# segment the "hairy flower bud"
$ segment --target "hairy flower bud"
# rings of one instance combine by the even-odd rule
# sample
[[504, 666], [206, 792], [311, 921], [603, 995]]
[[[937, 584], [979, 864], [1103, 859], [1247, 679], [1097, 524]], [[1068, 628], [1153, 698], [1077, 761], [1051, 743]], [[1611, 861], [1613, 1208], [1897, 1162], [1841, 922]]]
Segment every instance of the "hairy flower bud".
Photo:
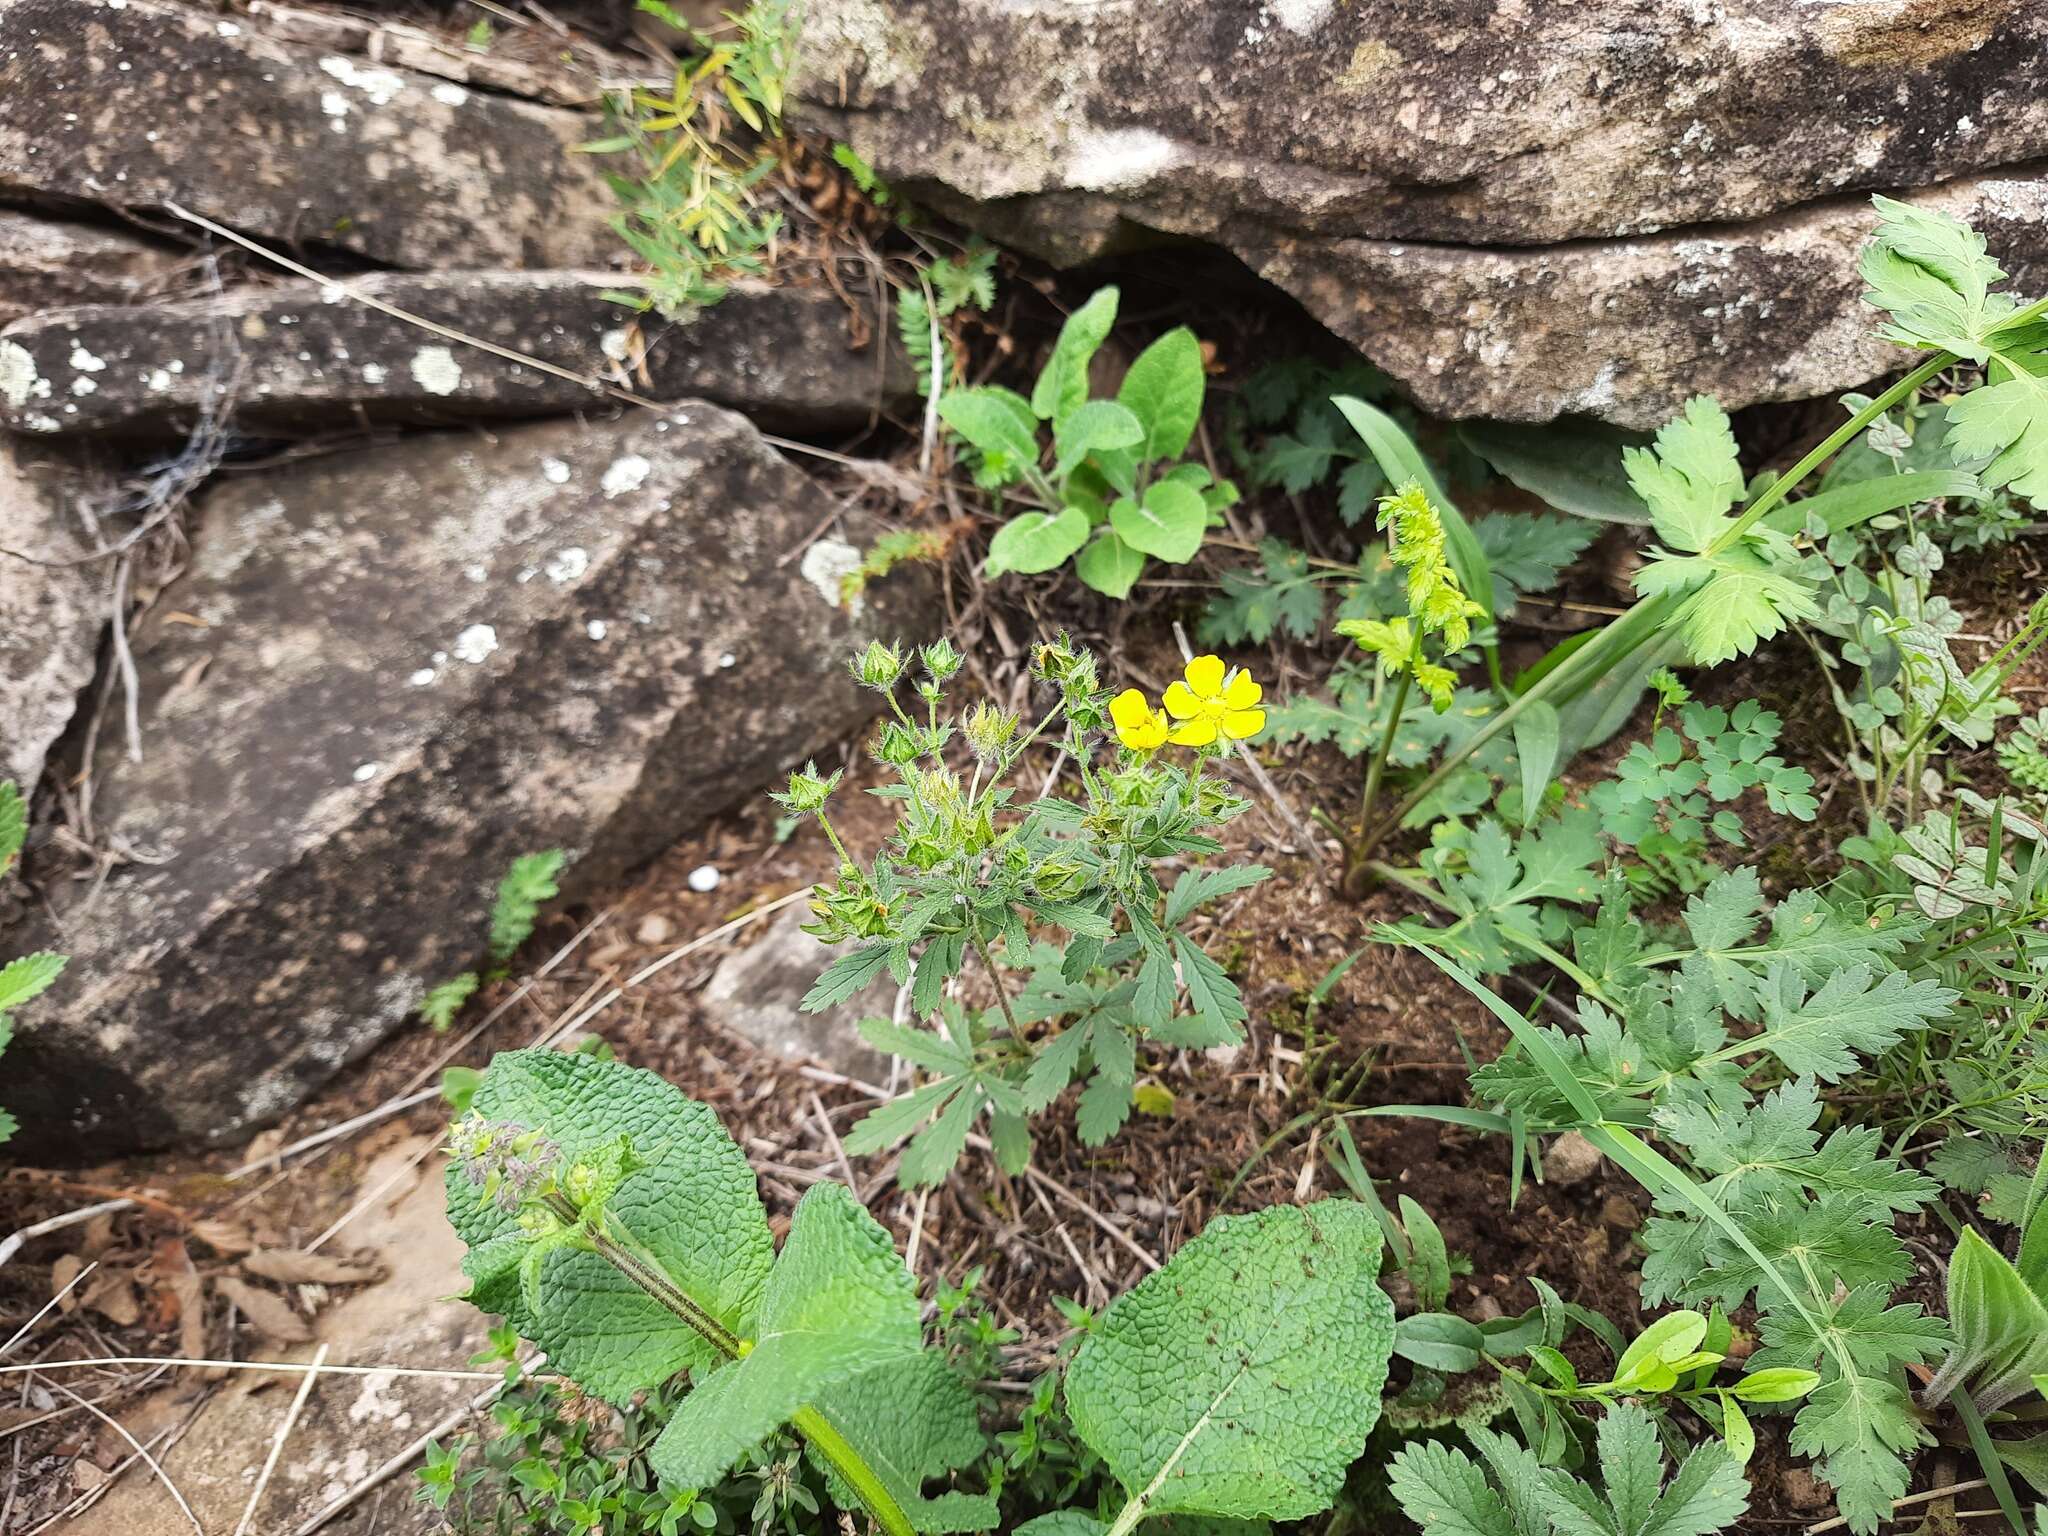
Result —
[[1019, 716], [983, 701], [977, 703], [961, 721], [962, 733], [974, 755], [985, 762], [997, 758], [1015, 735], [1019, 722]]
[[947, 638], [943, 637], [933, 643], [922, 648], [920, 655], [923, 665], [933, 682], [943, 684], [959, 671], [964, 659]]
[[849, 670], [857, 682], [866, 687], [885, 692], [893, 688], [902, 676], [905, 668], [905, 659], [900, 650], [877, 639], [870, 642], [866, 650], [849, 662]]
[[842, 776], [840, 772], [821, 777], [813, 761], [803, 769], [790, 775], [786, 793], [771, 793], [771, 798], [790, 812], [798, 814], [813, 814], [821, 810], [837, 786]]

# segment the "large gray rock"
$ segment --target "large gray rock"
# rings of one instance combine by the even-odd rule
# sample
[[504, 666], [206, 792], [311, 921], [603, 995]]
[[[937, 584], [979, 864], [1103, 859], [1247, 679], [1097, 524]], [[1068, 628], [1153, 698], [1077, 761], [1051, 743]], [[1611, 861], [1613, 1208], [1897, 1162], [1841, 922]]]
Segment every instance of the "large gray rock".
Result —
[[70, 220], [42, 217], [10, 209], [0, 209], [0, 327], [25, 315], [60, 306], [131, 302], [184, 259], [180, 252], [128, 234]]
[[474, 963], [493, 886], [516, 855], [556, 846], [572, 854], [572, 887], [610, 878], [862, 724], [879, 702], [853, 685], [843, 659], [873, 636], [920, 638], [938, 607], [922, 574], [872, 586], [858, 615], [841, 607], [831, 559], [792, 559], [832, 510], [828, 495], [769, 449], [742, 417], [693, 401], [668, 414], [516, 427], [490, 438], [424, 435], [228, 483], [204, 500], [189, 571], [164, 594], [138, 645], [144, 703], [142, 763], [104, 752], [98, 764], [97, 824], [137, 857], [54, 931], [8, 934], [9, 949], [65, 946], [74, 957], [61, 985], [22, 1011], [8, 1062], [10, 1097], [29, 1149], [96, 1155], [176, 1140], [225, 1143], [274, 1118], [404, 1022], [428, 985]]
[[[0, 395], [0, 424], [23, 432], [181, 434], [231, 375], [235, 421], [251, 430], [327, 429], [338, 420], [410, 422], [558, 414], [607, 404], [601, 390], [432, 333], [349, 297], [338, 286], [298, 282], [238, 289], [220, 297], [142, 307], [97, 306], [44, 313], [0, 331], [0, 354], [39, 385]], [[915, 396], [915, 376], [890, 324], [865, 315], [866, 351], [850, 348], [847, 305], [828, 290], [735, 284], [721, 303], [681, 322], [636, 315], [602, 295], [621, 280], [602, 272], [504, 272], [369, 275], [348, 282], [357, 293], [589, 378], [602, 379], [652, 399], [709, 398], [784, 429], [854, 426]]]
[[885, 974], [844, 1001], [816, 1014], [801, 1010], [800, 1001], [839, 953], [803, 930], [810, 913], [798, 905], [778, 915], [757, 937], [719, 962], [700, 996], [712, 1020], [782, 1061], [813, 1060], [840, 1074], [878, 1085], [888, 1082], [892, 1058], [868, 1045], [857, 1030], [861, 1019], [892, 1016], [898, 985]]
[[75, 499], [85, 495], [89, 484], [81, 468], [51, 451], [0, 437], [0, 723], [0, 776], [31, 792], [41, 774], [47, 753], [71, 721], [81, 693], [93, 679], [99, 639], [112, 615], [112, 562], [91, 559]]
[[143, 0], [0, 0], [0, 194], [58, 196], [139, 207], [177, 203], [230, 227], [290, 246], [331, 245], [404, 267], [600, 266], [619, 252], [605, 221], [613, 205], [592, 158], [569, 152], [593, 130], [589, 116], [478, 91], [433, 76], [264, 36], [250, 19]]
[[[2048, 153], [2048, 110], [2033, 83], [2048, 66], [2048, 9], [2026, 0], [1810, 5], [1771, 0], [1520, 0], [1499, 4], [1384, 0], [1170, 0], [1123, 6], [946, 0], [895, 8], [871, 0], [815, 0], [807, 9], [797, 119], [849, 142], [889, 179], [1010, 241], [1069, 262], [1160, 232], [1211, 239], [1255, 262], [1280, 247], [1290, 258], [1266, 269], [1437, 410], [1468, 410], [1444, 376], [1415, 361], [1439, 354], [1431, 305], [1447, 295], [1473, 304], [1492, 296], [1503, 261], [1629, 268], [1639, 295], [1660, 281], [1681, 308], [1691, 274], [1681, 253], [1639, 241], [1701, 225], [1701, 237], [1748, 247], [1755, 222], [1833, 197], [1850, 209], [1863, 189], [1893, 191], [2019, 166]], [[1781, 350], [1771, 315], [1751, 309], [1707, 328], [1701, 373], [1661, 391], [1718, 390], [1731, 406], [1755, 400], [1765, 353]], [[1512, 378], [1517, 416], [1530, 420], [1584, 407], [1544, 378], [1546, 351], [1494, 330], [1486, 366]], [[1616, 325], [1617, 392], [1598, 413], [1638, 425], [1658, 415], [1619, 387], [1670, 366], [1668, 335], [1636, 343]], [[1559, 332], [1588, 319], [1580, 303], [1625, 280], [1578, 278], [1519, 304]], [[1764, 268], [1757, 306], [1799, 296], [1815, 265], [1803, 255]], [[1826, 266], [1831, 289], [1854, 260], [1851, 237]], [[2048, 233], [2033, 223], [2019, 255], [2048, 252]], [[1860, 381], [1814, 361], [1827, 389]], [[1397, 346], [1389, 339], [1401, 313], [1413, 311]], [[1366, 291], [1337, 294], [1340, 271]]]
[[[1871, 208], [1858, 199], [1823, 203], [1742, 226], [1536, 248], [1477, 250], [1365, 240], [1291, 240], [1244, 252], [1254, 269], [1297, 296], [1328, 325], [1396, 377], [1429, 409], [1445, 416], [1534, 421], [1580, 412], [1641, 429], [1660, 425], [1694, 393], [1713, 393], [1728, 405], [1813, 398], [1900, 368], [1909, 354], [1875, 335], [1877, 315], [1863, 303], [1855, 256], [1876, 221]], [[2026, 295], [2048, 290], [2048, 177], [1976, 177], [1908, 193], [1907, 200], [1948, 211], [1975, 224]]]

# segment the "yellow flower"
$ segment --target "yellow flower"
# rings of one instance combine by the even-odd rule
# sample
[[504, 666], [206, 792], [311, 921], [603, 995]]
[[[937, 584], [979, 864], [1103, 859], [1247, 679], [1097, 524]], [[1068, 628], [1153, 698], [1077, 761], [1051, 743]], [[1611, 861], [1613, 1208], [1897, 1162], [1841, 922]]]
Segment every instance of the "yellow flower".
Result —
[[1166, 713], [1152, 708], [1144, 695], [1136, 688], [1127, 688], [1111, 702], [1110, 713], [1118, 738], [1125, 747], [1138, 752], [1152, 752], [1164, 745], [1168, 738], [1169, 726]]
[[1165, 710], [1181, 723], [1174, 727], [1169, 738], [1177, 745], [1196, 747], [1211, 745], [1221, 736], [1235, 742], [1258, 734], [1265, 722], [1265, 712], [1258, 708], [1263, 689], [1241, 669], [1227, 669], [1220, 657], [1209, 655], [1193, 658], [1185, 668], [1185, 681], [1171, 684], [1164, 695]]

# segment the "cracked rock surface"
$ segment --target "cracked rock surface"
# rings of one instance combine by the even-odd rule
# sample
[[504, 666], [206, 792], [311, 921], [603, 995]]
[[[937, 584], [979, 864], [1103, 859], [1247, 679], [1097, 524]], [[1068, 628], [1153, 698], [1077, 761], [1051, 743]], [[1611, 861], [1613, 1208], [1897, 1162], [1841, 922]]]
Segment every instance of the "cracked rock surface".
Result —
[[[1885, 363], [1845, 334], [1859, 327], [1853, 269], [1869, 192], [1930, 187], [2006, 217], [2009, 265], [2048, 258], [2037, 160], [2048, 153], [2048, 108], [2034, 84], [2048, 65], [2048, 11], [2031, 0], [1893, 0], [1857, 5], [1786, 5], [1774, 0], [1522, 0], [1501, 4], [1454, 0], [1162, 0], [1142, 6], [1015, 5], [1004, 0], [936, 0], [906, 9], [864, 0], [815, 0], [807, 15], [799, 120], [848, 141], [883, 174], [994, 234], [1071, 263], [1163, 234], [1198, 236], [1236, 252], [1390, 372], [1430, 411], [1536, 420], [1582, 411], [1633, 427], [1659, 422], [1685, 393], [1714, 392], [1730, 407], [1850, 387]], [[1560, 351], [1574, 348], [1611, 366], [1551, 374]], [[1726, 264], [1691, 251], [1702, 240], [1736, 253]]]
[[[937, 608], [922, 571], [873, 584], [855, 614], [814, 562], [791, 561], [832, 508], [827, 494], [767, 447], [744, 418], [697, 401], [664, 414], [514, 427], [491, 437], [423, 435], [224, 484], [203, 501], [191, 562], [138, 637], [146, 757], [137, 765], [107, 745], [96, 764], [96, 819], [110, 839], [139, 856], [49, 931], [10, 935], [28, 949], [63, 946], [74, 956], [64, 986], [23, 1009], [7, 1069], [27, 1148], [100, 1154], [175, 1140], [228, 1143], [265, 1124], [403, 1023], [430, 984], [473, 965], [495, 883], [518, 854], [561, 846], [572, 858], [567, 889], [612, 877], [867, 720], [879, 703], [849, 678], [842, 659], [872, 638], [923, 639]], [[829, 547], [870, 540], [875, 530], [850, 517]]]

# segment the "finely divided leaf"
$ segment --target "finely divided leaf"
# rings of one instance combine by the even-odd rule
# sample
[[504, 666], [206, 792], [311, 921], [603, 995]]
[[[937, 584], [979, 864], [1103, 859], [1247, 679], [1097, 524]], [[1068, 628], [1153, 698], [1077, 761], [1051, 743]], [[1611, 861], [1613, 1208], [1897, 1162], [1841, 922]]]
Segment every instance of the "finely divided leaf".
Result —
[[1984, 334], [2014, 310], [2011, 297], [1989, 291], [2007, 275], [1987, 254], [1985, 240], [1967, 224], [1951, 215], [1879, 196], [1872, 201], [1884, 220], [1862, 254], [1859, 270], [1868, 287], [1863, 299], [1893, 316], [1879, 334], [1908, 346], [1951, 351], [1978, 362], [1985, 361]]
[[1083, 1343], [1067, 1373], [1067, 1402], [1076, 1430], [1132, 1494], [1143, 1496], [1154, 1513], [1179, 1511], [1243, 1518], [1303, 1519], [1329, 1507], [1378, 1416], [1393, 1334], [1392, 1305], [1376, 1283], [1383, 1237], [1369, 1210], [1351, 1201], [1328, 1201], [1215, 1220], [1167, 1265], [1112, 1305]]
[[1727, 512], [1744, 487], [1734, 437], [1726, 413], [1711, 397], [1695, 396], [1686, 403], [1682, 414], [1658, 430], [1653, 449], [1624, 447], [1623, 459], [1631, 486], [1650, 509], [1658, 537], [1688, 554], [1702, 552], [1727, 525]]
[[1389, 1489], [1408, 1518], [1431, 1536], [1516, 1536], [1517, 1524], [1480, 1467], [1461, 1451], [1433, 1441], [1421, 1441], [1402, 1448], [1389, 1465]]

